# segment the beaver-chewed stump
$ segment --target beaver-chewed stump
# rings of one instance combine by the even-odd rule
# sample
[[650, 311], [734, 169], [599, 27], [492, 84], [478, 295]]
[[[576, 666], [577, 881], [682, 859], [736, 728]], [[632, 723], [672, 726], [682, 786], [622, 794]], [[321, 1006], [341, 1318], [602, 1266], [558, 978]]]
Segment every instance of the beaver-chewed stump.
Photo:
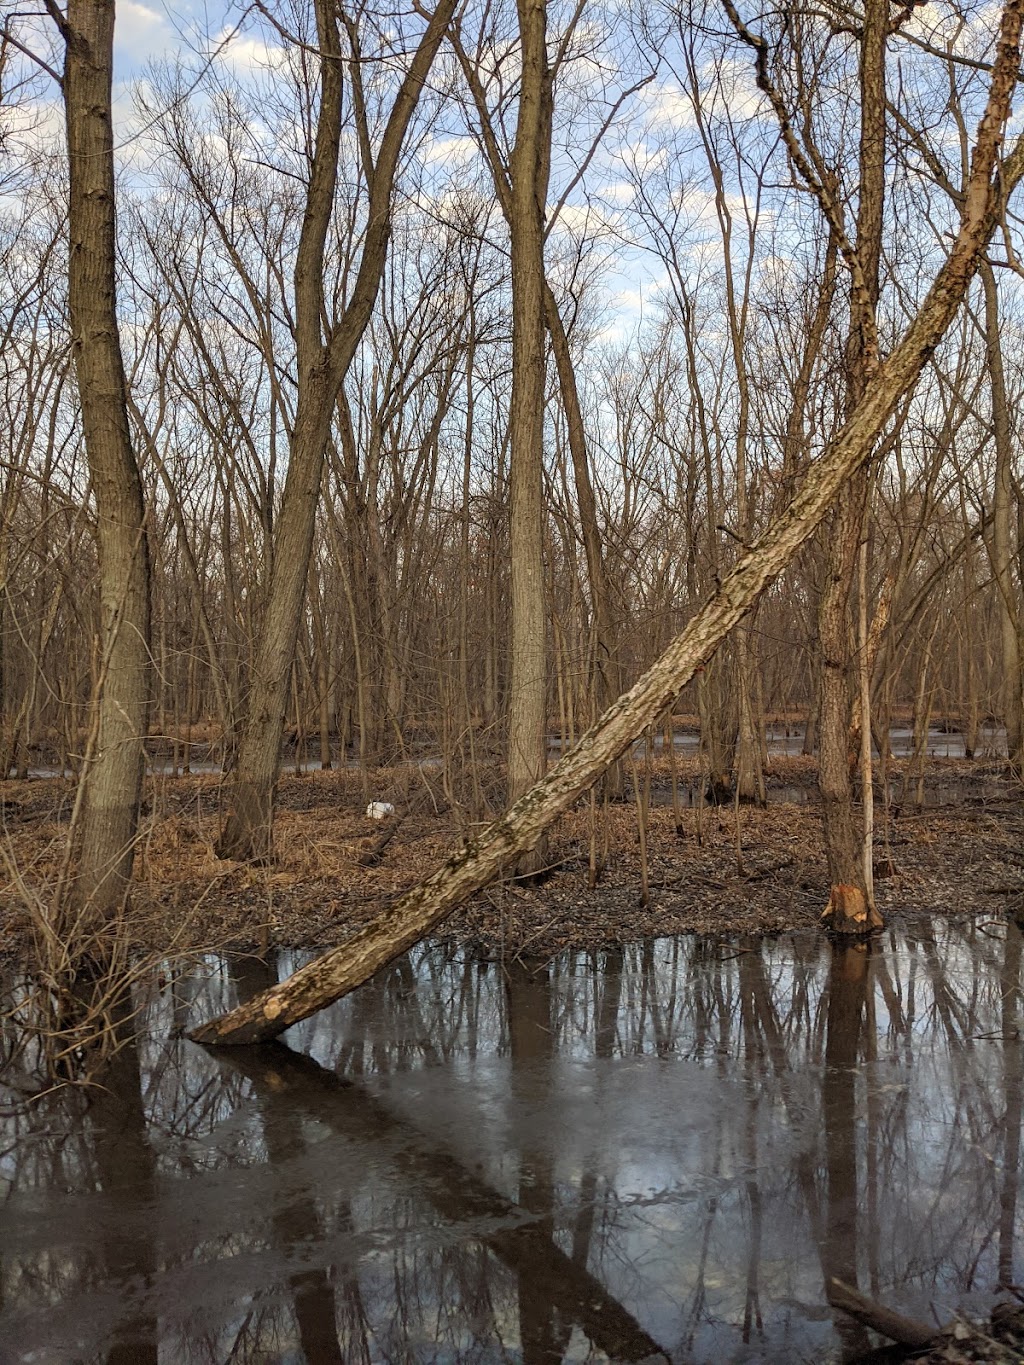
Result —
[[832, 887], [829, 901], [821, 917], [822, 924], [829, 932], [850, 936], [863, 936], [884, 928], [882, 917], [874, 906], [869, 904], [864, 890], [852, 884], [839, 883]]

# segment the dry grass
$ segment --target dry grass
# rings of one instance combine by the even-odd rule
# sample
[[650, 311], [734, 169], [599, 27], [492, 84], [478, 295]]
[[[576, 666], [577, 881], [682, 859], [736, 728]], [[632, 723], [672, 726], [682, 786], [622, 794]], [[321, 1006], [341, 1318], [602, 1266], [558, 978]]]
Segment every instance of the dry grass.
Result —
[[[468, 808], [447, 801], [440, 777], [403, 768], [373, 774], [372, 796], [393, 802], [405, 819], [376, 867], [360, 863], [381, 829], [364, 815], [367, 788], [363, 775], [351, 770], [283, 778], [279, 795], [275, 866], [259, 869], [215, 859], [213, 848], [221, 817], [221, 787], [215, 776], [151, 780], [139, 847], [130, 931], [133, 948], [155, 953], [175, 940], [181, 950], [215, 945], [248, 948], [273, 943], [314, 948], [338, 943], [423, 876], [474, 826]], [[551, 840], [552, 873], [539, 887], [510, 884], [488, 889], [452, 917], [444, 932], [492, 953], [529, 951], [543, 956], [568, 945], [586, 946], [671, 932], [773, 932], [816, 922], [828, 896], [818, 811], [802, 804], [683, 811], [678, 835], [670, 807], [655, 804], [648, 819], [650, 905], [639, 905], [640, 859], [635, 807], [628, 803], [598, 815], [607, 822], [608, 864], [596, 889], [589, 885], [590, 815], [587, 800], [555, 824]], [[1024, 869], [1019, 852], [1024, 818], [1016, 791], [1006, 784], [1005, 800], [900, 814], [892, 823], [889, 848], [896, 872], [877, 883], [882, 913], [996, 912], [1024, 891]], [[56, 874], [63, 854], [72, 784], [48, 780], [1, 784], [8, 858], [22, 885], [8, 876], [0, 891], [0, 944], [10, 955], [25, 958], [33, 949], [24, 895], [39, 894]], [[930, 772], [960, 783], [966, 795], [980, 775], [993, 781], [999, 774], [976, 763], [940, 762]], [[813, 783], [813, 761], [790, 757], [775, 761], [773, 782], [799, 788]], [[658, 756], [653, 773], [664, 794], [669, 761]], [[682, 781], [694, 777], [689, 764], [679, 763]]]

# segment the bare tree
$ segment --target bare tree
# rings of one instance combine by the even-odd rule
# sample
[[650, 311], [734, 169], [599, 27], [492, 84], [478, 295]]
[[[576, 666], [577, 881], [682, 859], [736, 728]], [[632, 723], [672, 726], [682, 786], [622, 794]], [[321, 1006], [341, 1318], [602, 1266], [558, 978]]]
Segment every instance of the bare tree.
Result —
[[289, 979], [194, 1032], [196, 1040], [212, 1043], [247, 1043], [271, 1038], [356, 987], [430, 930], [448, 911], [536, 843], [554, 818], [570, 806], [659, 714], [812, 534], [846, 480], [863, 464], [901, 399], [911, 390], [960, 306], [997, 219], [1001, 203], [1024, 176], [1024, 138], [1018, 138], [1008, 158], [999, 158], [1019, 66], [1024, 0], [1008, 0], [1004, 6], [988, 98], [976, 137], [959, 229], [947, 257], [899, 343], [878, 366], [835, 440], [806, 476], [787, 509], [723, 579], [719, 590], [649, 671], [596, 724], [565, 757], [472, 845], [448, 859], [438, 870], [343, 945], [302, 968]]
[[[546, 0], [517, 0], [521, 57], [521, 71], [515, 143], [510, 160], [508, 214], [511, 248], [512, 310], [512, 394], [510, 418], [510, 502], [511, 624], [508, 765], [509, 800], [514, 803], [542, 777], [546, 764], [547, 667], [544, 562], [544, 503], [542, 487], [544, 436], [546, 348], [544, 324], [544, 223], [551, 154], [552, 95], [546, 32]], [[520, 863], [522, 872], [536, 871], [544, 862], [544, 839]]]
[[[587, 434], [570, 338], [554, 291], [548, 278], [544, 257], [544, 243], [549, 232], [543, 195], [540, 200], [542, 236], [534, 251], [537, 267], [543, 271], [542, 292], [544, 323], [549, 334], [566, 424], [567, 441], [572, 465], [580, 534], [583, 541], [588, 584], [592, 603], [595, 639], [593, 689], [598, 710], [609, 704], [621, 689], [621, 672], [613, 595], [600, 529], [588, 451]], [[514, 236], [522, 236], [521, 203], [514, 184], [513, 169], [521, 175], [522, 163], [514, 154], [507, 159], [503, 157], [497, 129], [479, 68], [466, 52], [459, 24], [452, 27], [450, 39], [469, 89], [482, 143], [501, 210]], [[547, 146], [541, 149], [542, 169], [550, 161], [553, 115], [551, 87], [568, 55], [573, 32], [584, 11], [579, 7], [560, 39], [554, 64], [548, 69], [547, 42], [544, 38], [544, 72], [538, 72], [547, 106], [541, 137]], [[645, 77], [614, 100], [598, 134], [598, 141], [621, 105], [650, 79]], [[612, 797], [621, 795], [622, 777], [618, 764], [606, 776], [606, 791]], [[523, 24], [537, 23], [520, 10], [521, 42], [525, 42]], [[581, 159], [585, 165], [596, 151], [596, 140]], [[513, 329], [520, 312], [513, 297]], [[513, 228], [513, 212], [519, 215]], [[537, 190], [548, 191], [546, 183]], [[510, 796], [514, 785], [510, 776]]]
[[217, 847], [221, 857], [261, 861], [271, 856], [273, 793], [279, 770], [282, 726], [315, 530], [324, 458], [337, 396], [372, 313], [386, 259], [391, 227], [391, 198], [401, 150], [427, 74], [453, 12], [455, 0], [442, 0], [426, 27], [394, 101], [378, 151], [374, 154], [362, 91], [357, 27], [353, 19], [345, 22], [351, 47], [349, 67], [364, 175], [368, 188], [367, 222], [359, 268], [347, 304], [325, 338], [322, 331], [325, 308], [323, 261], [337, 183], [342, 111], [344, 61], [337, 15], [328, 0], [316, 0], [321, 89], [316, 137], [301, 236], [295, 265], [295, 316], [298, 374], [298, 396], [283, 496], [275, 530], [273, 567], [253, 667], [237, 766], [231, 782], [231, 808]]
[[116, 914], [126, 898], [134, 853], [150, 701], [150, 565], [142, 484], [130, 434], [125, 373], [119, 338], [115, 280], [115, 198], [111, 102], [114, 7], [112, 0], [70, 0], [65, 14], [50, 0], [46, 5], [66, 44], [63, 86], [69, 161], [69, 308], [81, 414], [97, 516], [100, 605], [99, 660], [94, 683], [93, 713], [81, 782], [80, 853], [73, 901], [107, 919]]

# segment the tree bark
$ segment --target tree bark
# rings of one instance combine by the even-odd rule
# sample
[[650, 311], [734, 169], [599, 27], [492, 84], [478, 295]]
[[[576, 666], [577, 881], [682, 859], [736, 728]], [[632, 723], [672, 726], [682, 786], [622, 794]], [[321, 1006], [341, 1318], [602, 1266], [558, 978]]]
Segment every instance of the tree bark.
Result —
[[[826, 531], [826, 574], [818, 621], [822, 665], [819, 690], [819, 786], [832, 893], [826, 913], [831, 929], [858, 933], [882, 923], [873, 909], [862, 836], [855, 819], [847, 741], [852, 717], [854, 652], [850, 600], [868, 508], [868, 472], [862, 468], [840, 493], [833, 524]], [[877, 363], [876, 311], [878, 302], [885, 186], [886, 111], [885, 92], [886, 46], [889, 16], [888, 0], [867, 0], [860, 54], [860, 89], [861, 121], [856, 252], [862, 278], [852, 292], [847, 362], [847, 412], [853, 410], [861, 398]]]
[[[611, 584], [604, 555], [588, 454], [585, 427], [570, 344], [556, 298], [545, 273], [542, 288], [544, 322], [550, 337], [565, 417], [593, 613], [596, 646], [593, 683], [598, 712], [603, 710], [620, 694], [622, 678]], [[511, 228], [512, 192], [509, 169], [504, 163], [478, 70], [467, 56], [456, 25], [449, 38], [471, 92], [480, 123], [481, 138], [491, 171], [499, 206]], [[623, 784], [621, 765], [615, 764], [605, 775], [605, 793], [614, 800], [622, 796]], [[550, 141], [550, 119], [544, 133], [549, 148]], [[546, 82], [549, 106], [551, 74], [547, 73]], [[539, 258], [540, 270], [544, 270], [542, 239]]]
[[1024, 138], [1018, 140], [993, 177], [1016, 80], [1024, 0], [1007, 0], [1002, 16], [998, 50], [987, 105], [979, 127], [960, 227], [949, 255], [899, 344], [879, 367], [845, 425], [818, 462], [810, 468], [789, 505], [752, 548], [743, 552], [715, 593], [653, 666], [607, 711], [570, 752], [473, 843], [459, 851], [351, 939], [297, 971], [291, 978], [192, 1033], [195, 1040], [216, 1045], [266, 1041], [352, 990], [425, 935], [453, 909], [524, 852], [534, 847], [552, 821], [570, 806], [663, 710], [774, 580], [821, 521], [846, 479], [867, 459], [878, 436], [900, 401], [917, 381], [961, 303], [993, 227], [1000, 195], [1010, 193], [1024, 173]]
[[[545, 280], [544, 291], [545, 322], [550, 336], [566, 420], [569, 447], [573, 468], [581, 535], [583, 539], [591, 601], [594, 617], [595, 653], [593, 684], [598, 713], [610, 705], [622, 691], [622, 671], [617, 644], [618, 634], [610, 580], [606, 565], [588, 456], [585, 429], [571, 350], [554, 293]], [[623, 791], [622, 766], [616, 763], [604, 774], [604, 790], [609, 799], [620, 799]]]
[[[509, 223], [511, 251], [512, 316], [512, 392], [510, 422], [510, 533], [511, 631], [508, 750], [508, 794], [510, 803], [519, 799], [542, 777], [546, 766], [546, 626], [543, 548], [544, 535], [543, 454], [546, 344], [544, 326], [544, 221], [550, 152], [551, 86], [546, 37], [546, 0], [518, 0], [522, 69], [515, 145], [510, 159]], [[519, 861], [519, 872], [536, 872], [545, 862], [543, 833]]]
[[257, 646], [236, 771], [230, 794], [230, 811], [217, 847], [219, 857], [259, 862], [271, 859], [274, 788], [279, 774], [282, 727], [312, 547], [325, 453], [336, 399], [373, 310], [384, 269], [391, 229], [391, 196], [402, 144], [430, 67], [454, 10], [455, 0], [442, 0], [429, 22], [392, 106], [375, 165], [364, 150], [369, 201], [363, 250], [352, 296], [326, 342], [321, 338], [324, 307], [323, 258], [337, 181], [342, 109], [342, 56], [336, 13], [329, 0], [315, 0], [321, 54], [321, 96], [312, 169], [295, 270], [295, 307], [298, 380], [298, 399], [284, 490], [275, 533], [273, 564], [265, 612]]
[[143, 490], [129, 429], [126, 380], [118, 332], [115, 281], [116, 224], [111, 105], [114, 0], [69, 0], [65, 19], [60, 22], [65, 42], [64, 93], [69, 163], [69, 307], [83, 430], [96, 510], [100, 605], [99, 665], [94, 684], [91, 743], [83, 769], [79, 859], [72, 897], [74, 910], [108, 920], [120, 910], [127, 895], [135, 848], [150, 697], [150, 573]]
[[1007, 751], [1011, 764], [1020, 773], [1024, 768], [1024, 679], [1021, 617], [1017, 588], [1014, 578], [1011, 534], [1012, 480], [1012, 436], [999, 327], [999, 304], [995, 275], [990, 263], [984, 259], [979, 269], [984, 292], [986, 353], [990, 379], [995, 460], [991, 537], [988, 543], [993, 575], [999, 591], [999, 616], [1003, 679], [1003, 711], [1007, 734]]

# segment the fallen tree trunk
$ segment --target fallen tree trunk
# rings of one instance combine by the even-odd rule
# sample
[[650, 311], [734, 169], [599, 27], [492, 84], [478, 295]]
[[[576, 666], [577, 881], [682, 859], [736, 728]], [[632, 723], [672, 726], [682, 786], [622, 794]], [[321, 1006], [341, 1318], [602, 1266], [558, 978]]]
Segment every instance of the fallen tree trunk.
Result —
[[827, 1285], [827, 1297], [830, 1304], [875, 1331], [893, 1341], [916, 1350], [930, 1346], [941, 1337], [943, 1329], [923, 1323], [900, 1314], [869, 1298], [853, 1287], [833, 1277]]
[[385, 828], [362, 852], [358, 860], [359, 866], [366, 867], [373, 867], [378, 866], [382, 859], [383, 854], [398, 832], [405, 819], [405, 815], [393, 815], [390, 820], [389, 827]]
[[1020, 38], [1024, 0], [1006, 0], [987, 107], [979, 126], [959, 232], [950, 253], [899, 344], [877, 371], [838, 437], [806, 475], [788, 507], [750, 550], [743, 554], [712, 597], [649, 670], [603, 714], [570, 752], [473, 842], [449, 858], [436, 871], [348, 941], [298, 970], [288, 979], [192, 1033], [196, 1041], [215, 1044], [244, 1044], [266, 1041], [348, 993], [427, 934], [458, 905], [536, 845], [555, 818], [570, 807], [656, 718], [749, 610], [819, 524], [844, 482], [865, 460], [900, 400], [912, 389], [959, 307], [994, 226], [1001, 194], [1008, 195], [1024, 174], [1024, 137], [1018, 138], [1009, 156], [996, 167], [1020, 59]]

